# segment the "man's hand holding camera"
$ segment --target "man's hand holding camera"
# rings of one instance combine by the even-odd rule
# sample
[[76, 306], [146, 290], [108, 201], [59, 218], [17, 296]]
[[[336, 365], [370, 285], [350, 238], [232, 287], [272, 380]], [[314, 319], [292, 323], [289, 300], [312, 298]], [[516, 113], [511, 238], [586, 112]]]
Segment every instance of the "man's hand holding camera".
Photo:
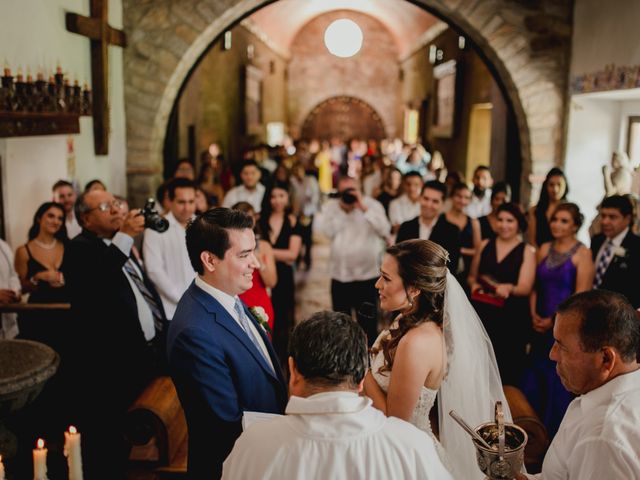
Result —
[[348, 188], [340, 193], [340, 205], [343, 210], [347, 212], [350, 212], [356, 209], [360, 209], [361, 211], [366, 212], [367, 208], [363, 201], [362, 193], [358, 189], [352, 188]]
[[145, 217], [141, 213], [141, 209], [132, 209], [125, 217], [121, 227], [120, 232], [130, 236], [134, 237], [141, 233], [144, 229], [145, 225]]

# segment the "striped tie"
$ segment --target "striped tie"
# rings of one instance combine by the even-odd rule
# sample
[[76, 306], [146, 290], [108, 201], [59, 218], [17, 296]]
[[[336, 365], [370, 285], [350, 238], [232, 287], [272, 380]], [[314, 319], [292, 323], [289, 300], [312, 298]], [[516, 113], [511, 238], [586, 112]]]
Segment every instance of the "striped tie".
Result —
[[153, 317], [156, 333], [162, 332], [164, 328], [162, 311], [152, 294], [145, 284], [143, 280], [138, 272], [137, 268], [133, 265], [133, 261], [130, 259], [123, 265], [126, 271], [132, 279], [145, 300], [151, 311]]
[[606, 271], [609, 265], [611, 255], [613, 252], [613, 244], [611, 240], [607, 240], [605, 246], [604, 250], [596, 267], [596, 272], [594, 282], [594, 288], [598, 288], [601, 284]]
[[234, 309], [238, 315], [239, 322], [249, 338], [255, 347], [265, 360], [268, 366], [270, 366], [272, 372], [276, 373], [275, 372], [271, 363], [269, 359], [265, 354], [257, 338], [256, 338], [250, 325], [250, 320], [248, 319], [241, 302], [239, 298], [235, 301]]

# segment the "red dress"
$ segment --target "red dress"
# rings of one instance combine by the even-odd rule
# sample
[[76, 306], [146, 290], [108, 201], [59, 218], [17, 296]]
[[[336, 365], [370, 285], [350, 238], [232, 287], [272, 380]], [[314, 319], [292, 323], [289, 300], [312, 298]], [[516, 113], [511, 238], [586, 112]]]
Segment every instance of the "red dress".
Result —
[[274, 312], [272, 302], [258, 269], [253, 270], [253, 284], [251, 288], [239, 296], [248, 307], [254, 307], [259, 306], [263, 308], [268, 316], [268, 323], [273, 332], [274, 318]]

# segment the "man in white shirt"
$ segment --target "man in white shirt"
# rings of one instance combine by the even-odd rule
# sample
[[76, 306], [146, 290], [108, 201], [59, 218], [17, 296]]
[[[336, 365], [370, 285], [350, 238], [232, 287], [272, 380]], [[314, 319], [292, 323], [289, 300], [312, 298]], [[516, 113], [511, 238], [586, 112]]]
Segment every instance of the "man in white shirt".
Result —
[[74, 208], [77, 196], [74, 187], [70, 182], [63, 180], [59, 180], [52, 186], [53, 200], [54, 201], [63, 205], [66, 215], [65, 225], [66, 225], [68, 239], [71, 239], [78, 235], [82, 229], [77, 220], [75, 215]]
[[579, 396], [571, 403], [545, 457], [541, 473], [537, 475], [520, 475], [517, 479], [561, 480], [640, 479], [640, 458], [638, 454], [640, 442], [640, 365], [637, 358], [640, 353], [640, 324], [637, 313], [623, 295], [605, 290], [593, 290], [572, 296], [558, 307], [553, 330], [555, 341], [549, 356], [558, 363], [556, 369], [565, 388]]
[[[4, 240], [0, 239], [0, 305], [19, 302], [20, 298], [21, 285], [19, 278], [14, 269], [14, 256], [12, 250]], [[0, 316], [0, 340], [5, 339], [14, 339], [18, 334], [17, 313], [2, 313]]]
[[195, 212], [195, 183], [185, 178], [175, 178], [168, 184], [168, 193], [170, 201], [170, 211], [165, 217], [169, 223], [169, 229], [162, 233], [149, 229], [145, 233], [144, 238], [143, 249], [145, 264], [149, 277], [154, 283], [162, 301], [167, 319], [171, 320], [179, 300], [195, 277], [194, 269], [191, 265], [185, 241], [187, 224], [192, 218]]
[[437, 454], [433, 440], [426, 434], [407, 422], [394, 417], [387, 417], [373, 407], [369, 397], [359, 395], [362, 389], [368, 361], [368, 353], [364, 331], [345, 314], [325, 311], [317, 313], [297, 326], [291, 335], [289, 365], [291, 374], [289, 382], [290, 398], [286, 408], [286, 416], [253, 424], [241, 435], [224, 464], [223, 479], [323, 479], [342, 480], [375, 479], [452, 479]]
[[257, 163], [253, 160], [248, 160], [243, 162], [240, 172], [240, 176], [242, 184], [233, 188], [225, 195], [222, 207], [230, 208], [237, 203], [243, 201], [250, 203], [257, 214], [261, 211], [262, 202], [265, 191], [265, 187], [260, 183], [261, 173]]
[[396, 234], [401, 224], [416, 217], [420, 214], [420, 200], [422, 188], [424, 183], [419, 172], [412, 171], [405, 174], [403, 178], [403, 187], [404, 193], [400, 196], [390, 202], [389, 209], [389, 219], [392, 226], [392, 232]]
[[338, 183], [338, 198], [327, 201], [316, 218], [314, 229], [331, 240], [330, 274], [332, 279], [331, 290], [333, 310], [343, 312], [349, 315], [355, 310], [358, 321], [365, 331], [371, 346], [377, 337], [377, 311], [378, 295], [375, 285], [379, 272], [381, 258], [385, 245], [385, 239], [391, 230], [383, 206], [377, 201], [361, 194], [354, 179], [349, 177], [342, 177]]
[[474, 186], [471, 201], [465, 210], [466, 214], [473, 218], [478, 218], [487, 215], [491, 212], [491, 196], [493, 183], [493, 179], [490, 171], [488, 167], [484, 165], [480, 165], [475, 169], [472, 182]]

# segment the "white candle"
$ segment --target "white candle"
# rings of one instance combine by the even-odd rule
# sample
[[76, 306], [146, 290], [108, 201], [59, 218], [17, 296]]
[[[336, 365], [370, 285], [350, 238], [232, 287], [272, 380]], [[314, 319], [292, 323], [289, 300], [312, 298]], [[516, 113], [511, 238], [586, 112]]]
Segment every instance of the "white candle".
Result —
[[43, 447], [45, 444], [43, 439], [37, 439], [37, 448], [33, 450], [34, 477], [34, 480], [47, 480], [47, 466], [46, 462], [47, 456], [47, 449]]
[[68, 480], [83, 480], [81, 449], [81, 435], [74, 426], [70, 426], [69, 431], [64, 432], [65, 438], [64, 453], [67, 458], [69, 475], [68, 476]]
[[4, 466], [2, 461], [2, 457], [0, 454], [0, 480], [5, 480], [5, 471]]

